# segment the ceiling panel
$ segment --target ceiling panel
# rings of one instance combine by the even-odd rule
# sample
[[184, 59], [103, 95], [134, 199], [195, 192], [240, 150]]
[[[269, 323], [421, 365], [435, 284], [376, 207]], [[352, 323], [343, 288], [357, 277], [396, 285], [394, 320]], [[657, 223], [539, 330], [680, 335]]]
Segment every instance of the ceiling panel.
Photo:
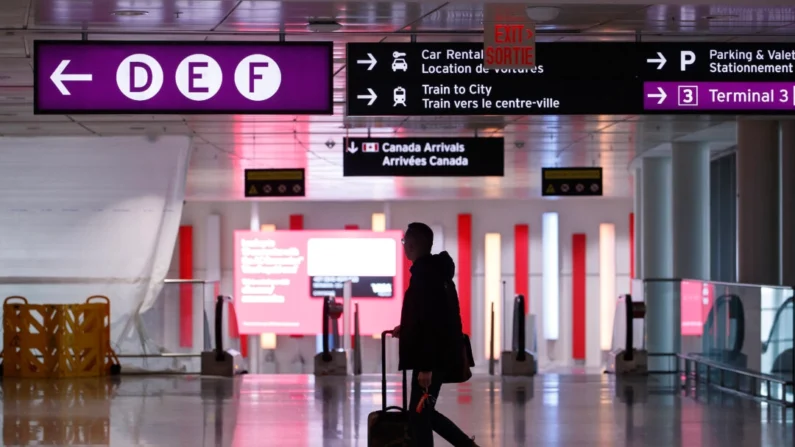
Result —
[[[0, 11], [0, 136], [146, 135], [153, 139], [166, 134], [192, 135], [194, 143], [188, 182], [189, 200], [242, 200], [242, 170], [251, 167], [305, 167], [309, 173], [309, 198], [326, 200], [539, 197], [541, 166], [603, 166], [605, 174], [605, 195], [630, 198], [633, 190], [628, 168], [638, 152], [664, 150], [673, 141], [711, 141], [722, 148], [733, 143], [735, 125], [732, 117], [688, 116], [583, 116], [345, 117], [343, 107], [345, 87], [345, 49], [348, 42], [468, 41], [482, 41], [483, 4], [472, 2], [417, 1], [403, 2], [215, 0], [2, 0]], [[281, 32], [287, 41], [334, 40], [334, 116], [148, 115], [33, 116], [31, 44], [36, 39], [140, 40], [236, 40], [279, 41]], [[764, 41], [795, 41], [795, 7], [660, 6], [604, 4], [561, 5], [560, 15], [550, 22], [540, 23], [538, 41]], [[380, 178], [342, 178], [343, 137], [369, 135], [407, 136], [502, 136], [506, 144], [506, 176], [500, 179]], [[312, 33], [306, 28], [309, 20], [334, 19], [343, 26], [339, 33]]]

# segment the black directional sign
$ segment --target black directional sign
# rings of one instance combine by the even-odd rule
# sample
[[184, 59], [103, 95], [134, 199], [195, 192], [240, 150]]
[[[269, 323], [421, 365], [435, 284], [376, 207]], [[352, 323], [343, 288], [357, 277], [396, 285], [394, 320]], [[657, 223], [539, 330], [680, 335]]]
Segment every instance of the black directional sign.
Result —
[[649, 111], [665, 112], [782, 114], [795, 113], [795, 44], [703, 43], [678, 44], [672, 43], [648, 43], [639, 47], [642, 56], [648, 63], [644, 65], [641, 74], [643, 80], [644, 110]]
[[627, 50], [635, 44], [606, 44], [592, 43], [555, 45], [538, 43], [536, 68], [521, 70], [487, 70], [483, 68], [483, 45], [475, 43], [419, 43], [414, 44], [348, 44], [347, 114], [352, 116], [373, 115], [499, 115], [624, 113], [628, 109], [637, 109], [642, 103], [641, 98], [615, 94], [624, 90], [627, 82], [636, 82], [636, 70], [626, 69]]
[[537, 43], [536, 68], [524, 70], [487, 70], [483, 68], [483, 47], [477, 43], [348, 43], [347, 64], [347, 114], [351, 116], [470, 115], [510, 115], [635, 114], [671, 113], [780, 114], [795, 113], [795, 44], [776, 44], [690, 43], [579, 42], [575, 43]]
[[373, 137], [371, 138], [344, 138], [343, 176], [442, 177], [504, 176], [504, 138], [389, 138]]
[[305, 171], [302, 167], [297, 169], [246, 169], [244, 185], [245, 197], [302, 197], [306, 195], [305, 182]]
[[602, 167], [588, 168], [542, 168], [542, 196], [601, 196], [603, 193], [602, 176]]

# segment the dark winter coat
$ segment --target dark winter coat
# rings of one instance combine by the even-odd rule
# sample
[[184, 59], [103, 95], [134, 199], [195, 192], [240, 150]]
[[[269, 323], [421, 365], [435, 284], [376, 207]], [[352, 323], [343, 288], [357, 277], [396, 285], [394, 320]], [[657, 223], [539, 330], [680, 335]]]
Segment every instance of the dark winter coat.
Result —
[[405, 293], [401, 315], [399, 346], [399, 369], [404, 370], [431, 371], [443, 371], [456, 360], [455, 354], [460, 355], [460, 342], [462, 331], [460, 308], [453, 278], [455, 273], [455, 263], [446, 251], [435, 255], [429, 255], [415, 261], [410, 270], [411, 276], [408, 288]]

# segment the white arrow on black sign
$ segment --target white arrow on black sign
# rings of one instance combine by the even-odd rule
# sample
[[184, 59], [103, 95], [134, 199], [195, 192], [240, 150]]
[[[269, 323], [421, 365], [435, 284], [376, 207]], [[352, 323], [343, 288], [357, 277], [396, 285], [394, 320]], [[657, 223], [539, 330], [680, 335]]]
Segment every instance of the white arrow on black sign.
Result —
[[667, 96], [666, 92], [664, 91], [662, 87], [658, 87], [658, 89], [659, 93], [650, 93], [646, 95], [650, 98], [658, 98], [658, 100], [657, 104], [659, 105], [663, 103]]
[[71, 95], [71, 94], [64, 84], [65, 81], [92, 81], [92, 74], [64, 74], [65, 70], [71, 61], [69, 60], [62, 60], [61, 62], [52, 74], [50, 78], [62, 95]]
[[367, 68], [368, 71], [370, 71], [374, 68], [377, 63], [377, 61], [375, 57], [374, 57], [372, 53], [367, 53], [368, 59], [362, 60], [356, 60], [357, 64], [369, 65]]
[[348, 148], [347, 149], [348, 152], [352, 154], [357, 152], [358, 150], [354, 142], [350, 142], [350, 144]]
[[646, 63], [658, 64], [657, 66], [657, 70], [661, 70], [663, 68], [667, 61], [663, 54], [661, 52], [657, 52], [657, 58], [651, 58], [647, 59]]
[[367, 95], [357, 95], [357, 99], [360, 99], [369, 100], [368, 104], [366, 105], [370, 106], [376, 101], [377, 97], [377, 96], [374, 91], [370, 88], [367, 89], [367, 90], [369, 94]]

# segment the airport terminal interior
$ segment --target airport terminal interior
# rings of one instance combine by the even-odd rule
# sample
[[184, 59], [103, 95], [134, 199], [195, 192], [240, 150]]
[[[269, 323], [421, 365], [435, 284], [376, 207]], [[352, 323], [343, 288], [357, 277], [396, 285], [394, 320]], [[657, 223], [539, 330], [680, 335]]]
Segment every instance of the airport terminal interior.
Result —
[[[422, 430], [441, 427], [434, 412], [445, 414], [472, 439], [450, 444], [437, 432], [434, 445], [509, 447], [795, 446], [795, 180], [795, 6], [773, 0], [673, 0], [657, 5], [637, 0], [592, 1], [166, 0], [0, 0], [0, 298], [4, 299], [0, 377], [2, 446], [92, 446], [341, 447], [422, 446]], [[414, 374], [424, 381], [423, 367], [444, 383], [438, 398], [407, 403]]]

